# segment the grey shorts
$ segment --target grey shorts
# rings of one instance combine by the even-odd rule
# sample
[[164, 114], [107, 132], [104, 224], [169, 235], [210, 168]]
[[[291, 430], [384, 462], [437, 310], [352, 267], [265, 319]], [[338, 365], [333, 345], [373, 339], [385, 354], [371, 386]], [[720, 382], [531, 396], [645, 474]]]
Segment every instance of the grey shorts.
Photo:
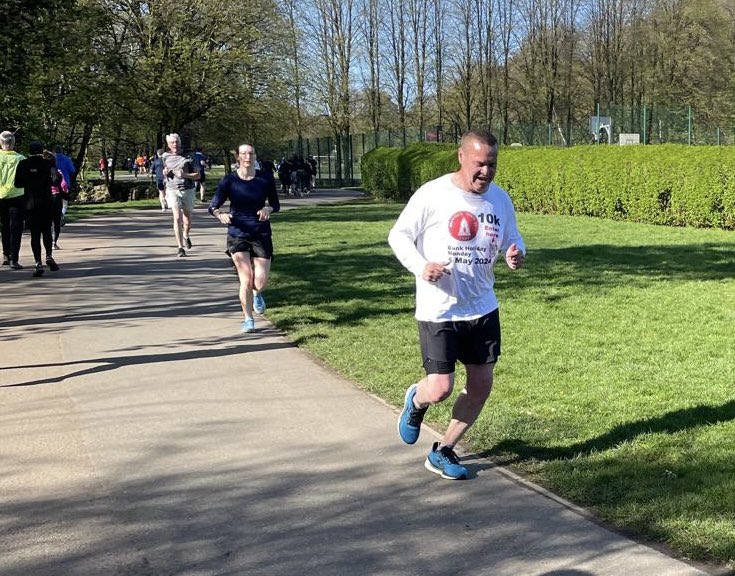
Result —
[[419, 321], [419, 336], [424, 368], [427, 374], [450, 374], [454, 372], [457, 360], [463, 364], [488, 364], [496, 362], [501, 352], [501, 334], [498, 308], [482, 317], [465, 321], [425, 322]]

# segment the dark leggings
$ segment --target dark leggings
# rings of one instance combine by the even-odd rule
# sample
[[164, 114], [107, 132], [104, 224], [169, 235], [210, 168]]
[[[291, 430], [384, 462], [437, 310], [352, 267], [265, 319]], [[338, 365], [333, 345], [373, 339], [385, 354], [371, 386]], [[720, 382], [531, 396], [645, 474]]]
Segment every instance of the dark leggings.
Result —
[[63, 201], [60, 193], [53, 196], [53, 204], [54, 208], [53, 215], [53, 240], [55, 244], [57, 242], [60, 235], [61, 229], [61, 223], [63, 207]]
[[31, 246], [34, 257], [36, 263], [42, 263], [41, 240], [42, 238], [47, 258], [51, 258], [53, 245], [52, 236], [52, 223], [53, 215], [49, 212], [28, 211], [26, 215], [26, 220], [31, 236]]
[[9, 199], [4, 199], [0, 200], [0, 226], [2, 237], [2, 242], [3, 254], [12, 262], [18, 262], [22, 237], [24, 221], [24, 211], [25, 199], [23, 195]]

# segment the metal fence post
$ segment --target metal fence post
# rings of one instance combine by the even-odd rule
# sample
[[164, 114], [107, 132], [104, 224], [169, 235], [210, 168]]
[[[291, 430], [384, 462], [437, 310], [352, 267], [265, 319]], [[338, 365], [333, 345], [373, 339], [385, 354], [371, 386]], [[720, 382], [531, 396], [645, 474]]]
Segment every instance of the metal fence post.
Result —
[[331, 141], [331, 137], [327, 137], [327, 153], [328, 169], [328, 173], [330, 184], [333, 179], [332, 171], [331, 150], [332, 150]]
[[354, 174], [353, 170], [354, 166], [354, 153], [353, 140], [354, 136], [351, 134], [349, 134], [348, 139], [348, 143], [349, 151], [348, 149], [349, 157], [349, 176], [350, 186], [354, 186]]
[[321, 161], [320, 142], [321, 138], [317, 138], [316, 140], [317, 152], [317, 173], [316, 175], [317, 179], [321, 181]]

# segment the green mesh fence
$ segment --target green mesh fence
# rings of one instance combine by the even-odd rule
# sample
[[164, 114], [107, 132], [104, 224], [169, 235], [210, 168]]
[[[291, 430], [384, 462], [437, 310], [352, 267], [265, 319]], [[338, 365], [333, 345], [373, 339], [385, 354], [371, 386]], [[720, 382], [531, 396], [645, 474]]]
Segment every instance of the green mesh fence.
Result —
[[[572, 146], [586, 144], [617, 144], [637, 138], [639, 144], [653, 144], [675, 143], [695, 145], [735, 145], [735, 126], [718, 126], [708, 113], [694, 110], [689, 107], [672, 108], [644, 105], [639, 107], [597, 107], [586, 116], [577, 118], [569, 124], [510, 124], [507, 129], [508, 143], [525, 146]], [[457, 124], [440, 128], [433, 126], [421, 131], [417, 128], [353, 134], [343, 142], [332, 136], [322, 136], [289, 141], [286, 147], [288, 156], [313, 156], [317, 161], [317, 180], [323, 185], [359, 185], [361, 179], [360, 164], [362, 156], [378, 146], [401, 147], [420, 141], [439, 141], [457, 143], [463, 131]], [[610, 119], [603, 134], [590, 127], [599, 125], [590, 120], [596, 117]], [[502, 141], [503, 127], [494, 125], [490, 128]], [[341, 146], [342, 154], [338, 154], [337, 146]]]

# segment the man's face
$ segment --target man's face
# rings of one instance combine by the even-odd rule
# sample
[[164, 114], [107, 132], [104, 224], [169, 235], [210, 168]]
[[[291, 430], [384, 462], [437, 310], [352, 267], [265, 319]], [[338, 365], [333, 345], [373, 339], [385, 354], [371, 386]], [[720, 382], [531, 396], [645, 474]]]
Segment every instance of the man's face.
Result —
[[180, 147], [180, 142], [177, 140], [170, 140], [172, 141], [167, 141], [169, 148], [173, 154], [179, 154], [181, 146]]
[[459, 149], [458, 156], [460, 164], [460, 168], [459, 173], [466, 190], [478, 194], [484, 193], [494, 178], [497, 166], [497, 148], [476, 140], [471, 140]]

